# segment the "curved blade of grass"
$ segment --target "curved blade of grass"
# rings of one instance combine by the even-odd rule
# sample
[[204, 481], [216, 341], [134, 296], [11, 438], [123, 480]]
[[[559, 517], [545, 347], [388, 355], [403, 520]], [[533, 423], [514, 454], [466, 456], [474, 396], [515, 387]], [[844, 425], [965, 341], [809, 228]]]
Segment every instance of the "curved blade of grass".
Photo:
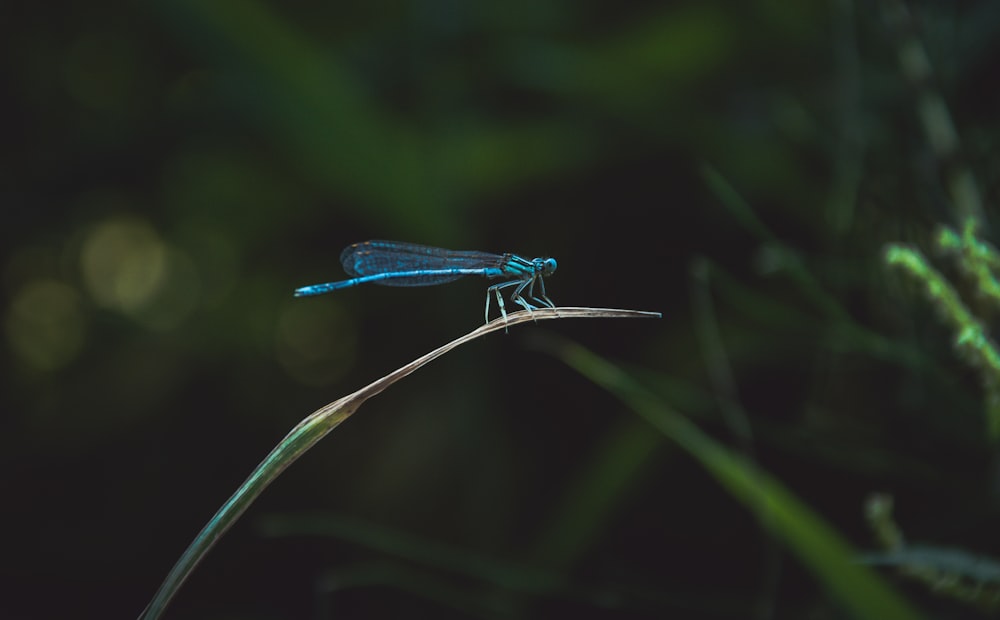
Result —
[[730, 452], [705, 434], [685, 417], [662, 402], [618, 368], [576, 344], [561, 341], [550, 349], [571, 367], [617, 396], [642, 417], [697, 460], [737, 499], [758, 516], [760, 523], [788, 548], [828, 589], [839, 602], [856, 617], [874, 620], [889, 618], [900, 620], [921, 618], [918, 612], [869, 568], [858, 563], [849, 545], [833, 529], [782, 485], [744, 459]]
[[629, 310], [577, 307], [559, 307], [517, 312], [508, 315], [506, 320], [496, 319], [390, 373], [361, 389], [319, 409], [300, 422], [288, 434], [256, 468], [237, 490], [223, 505], [195, 538], [173, 567], [140, 617], [141, 620], [152, 620], [160, 617], [173, 597], [194, 569], [219, 539], [239, 518], [271, 482], [304, 453], [351, 415], [368, 399], [430, 362], [457, 347], [491, 332], [529, 321], [569, 318], [660, 318], [660, 313]]

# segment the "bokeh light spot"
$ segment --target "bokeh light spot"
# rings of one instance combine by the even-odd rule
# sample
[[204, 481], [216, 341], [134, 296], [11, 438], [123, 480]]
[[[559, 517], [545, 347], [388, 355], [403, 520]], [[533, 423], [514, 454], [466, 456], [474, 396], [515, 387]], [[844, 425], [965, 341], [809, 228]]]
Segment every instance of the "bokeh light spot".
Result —
[[20, 359], [37, 370], [52, 371], [64, 366], [76, 358], [82, 347], [85, 331], [85, 319], [80, 299], [76, 291], [68, 285], [54, 280], [37, 280], [28, 284], [15, 294], [6, 317], [5, 328], [11, 350]]
[[147, 327], [158, 330], [165, 330], [174, 327], [196, 310], [201, 296], [202, 285], [199, 272], [193, 260], [186, 254], [173, 247], [167, 247], [164, 255], [166, 268], [160, 285], [147, 303], [137, 310], [133, 315], [135, 319]]
[[85, 239], [81, 251], [81, 265], [87, 290], [98, 305], [131, 313], [139, 309], [153, 297], [164, 282], [167, 269], [167, 248], [150, 225], [139, 219], [127, 217], [117, 217], [99, 224]]

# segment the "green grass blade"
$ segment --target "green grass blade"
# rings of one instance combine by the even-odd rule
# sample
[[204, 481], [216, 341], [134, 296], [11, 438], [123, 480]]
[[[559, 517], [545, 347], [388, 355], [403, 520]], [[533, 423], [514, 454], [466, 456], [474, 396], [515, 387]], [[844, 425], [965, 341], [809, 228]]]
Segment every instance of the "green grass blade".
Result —
[[522, 323], [543, 320], [573, 318], [660, 318], [660, 313], [629, 310], [594, 308], [560, 307], [517, 312], [507, 315], [506, 319], [496, 319], [390, 373], [359, 390], [319, 409], [300, 422], [256, 468], [238, 489], [223, 505], [195, 538], [173, 567], [140, 617], [141, 620], [152, 620], [161, 617], [167, 606], [179, 589], [208, 552], [228, 529], [233, 525], [271, 482], [304, 453], [351, 415], [368, 399], [425, 365], [459, 346], [489, 333]]
[[896, 620], [915, 619], [922, 617], [907, 601], [897, 594], [872, 570], [858, 563], [848, 543], [816, 514], [777, 481], [714, 441], [686, 418], [663, 403], [618, 368], [572, 342], [554, 346], [558, 356], [574, 369], [619, 397], [641, 416], [695, 458], [737, 499], [758, 516], [761, 523], [796, 556], [820, 580], [839, 603], [856, 617], [873, 620], [892, 618]]

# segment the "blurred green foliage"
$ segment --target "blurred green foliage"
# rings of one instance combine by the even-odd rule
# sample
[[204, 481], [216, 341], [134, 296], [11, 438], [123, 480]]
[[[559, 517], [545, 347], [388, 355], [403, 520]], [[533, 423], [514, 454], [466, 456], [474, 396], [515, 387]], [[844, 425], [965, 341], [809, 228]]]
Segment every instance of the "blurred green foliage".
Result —
[[[953, 338], [913, 281], [885, 268], [883, 247], [891, 242], [922, 249], [932, 262], [938, 226], [960, 230], [965, 217], [979, 217], [982, 242], [993, 244], [998, 181], [997, 69], [1000, 5], [992, 2], [678, 2], [623, 5], [559, 1], [342, 3], [174, 2], [7, 6], [1, 21], [7, 128], [0, 168], [0, 309], [4, 371], [0, 377], [5, 544], [0, 617], [127, 617], [138, 613], [191, 537], [269, 449], [305, 414], [476, 325], [481, 319], [483, 281], [424, 289], [357, 288], [328, 298], [292, 299], [295, 286], [341, 278], [337, 255], [349, 242], [380, 238], [559, 258], [560, 270], [546, 285], [558, 304], [662, 310], [661, 322], [543, 325], [486, 339], [450, 356], [342, 427], [271, 487], [187, 584], [167, 617], [504, 616], [763, 618], [837, 617], [844, 613], [721, 487], [614, 400], [524, 341], [531, 329], [557, 331], [610, 358], [626, 360], [637, 377], [788, 488], [858, 547], [875, 546], [862, 518], [862, 499], [875, 490], [894, 494], [897, 514], [915, 540], [996, 556], [996, 447], [988, 432], [980, 378], [950, 351]], [[542, 594], [451, 574], [411, 556], [392, 556], [360, 535], [261, 538], [253, 520], [302, 510], [394, 531], [565, 585]], [[958, 263], [934, 263], [990, 335], [996, 310]], [[976, 613], [905, 581], [901, 590], [933, 618]]]

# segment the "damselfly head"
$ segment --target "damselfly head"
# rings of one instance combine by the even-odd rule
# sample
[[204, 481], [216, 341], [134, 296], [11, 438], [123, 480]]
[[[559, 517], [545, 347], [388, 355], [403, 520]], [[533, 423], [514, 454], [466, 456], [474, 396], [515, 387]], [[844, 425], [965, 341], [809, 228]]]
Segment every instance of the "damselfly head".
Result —
[[553, 258], [537, 258], [533, 261], [536, 270], [543, 276], [551, 275], [557, 269], [557, 261]]

